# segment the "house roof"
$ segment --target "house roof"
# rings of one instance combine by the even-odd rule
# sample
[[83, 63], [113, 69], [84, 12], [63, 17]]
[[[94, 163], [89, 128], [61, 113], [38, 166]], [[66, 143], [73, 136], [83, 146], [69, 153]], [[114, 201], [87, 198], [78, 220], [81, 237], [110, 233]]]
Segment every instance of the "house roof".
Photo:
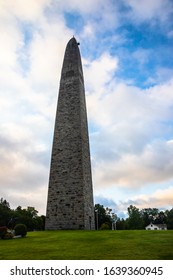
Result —
[[152, 224], [160, 228], [167, 227], [167, 225], [165, 224]]
[[149, 227], [150, 225], [157, 226], [159, 228], [167, 227], [167, 225], [165, 224], [155, 224], [151, 223], [147, 226], [145, 227]]

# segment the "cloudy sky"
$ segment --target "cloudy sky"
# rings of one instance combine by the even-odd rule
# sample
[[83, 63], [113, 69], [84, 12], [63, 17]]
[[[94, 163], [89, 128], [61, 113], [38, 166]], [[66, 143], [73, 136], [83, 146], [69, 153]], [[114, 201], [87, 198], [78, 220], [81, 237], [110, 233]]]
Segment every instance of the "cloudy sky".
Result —
[[85, 82], [91, 153], [94, 195], [95, 203], [99, 203], [112, 208], [122, 218], [128, 206], [132, 204], [139, 208], [154, 207], [161, 209], [168, 209], [173, 206], [173, 27], [173, 0], [167, 0], [60, 0], [0, 0], [0, 32], [1, 36], [0, 53], [0, 160], [0, 196], [9, 201], [11, 208], [33, 206], [38, 210], [40, 214], [45, 214], [47, 197], [49, 171], [54, 124], [59, 85], [60, 74], [65, 47], [70, 38], [74, 35], [79, 42], [82, 59]]

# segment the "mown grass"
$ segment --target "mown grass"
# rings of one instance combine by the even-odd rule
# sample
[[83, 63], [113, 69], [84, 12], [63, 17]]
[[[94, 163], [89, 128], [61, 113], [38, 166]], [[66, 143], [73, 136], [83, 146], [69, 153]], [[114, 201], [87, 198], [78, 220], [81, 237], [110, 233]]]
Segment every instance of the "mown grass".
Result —
[[26, 238], [22, 238], [6, 240], [0, 240], [0, 259], [3, 260], [173, 260], [173, 231], [158, 231], [132, 230], [130, 231], [53, 231], [31, 232], [28, 233]]

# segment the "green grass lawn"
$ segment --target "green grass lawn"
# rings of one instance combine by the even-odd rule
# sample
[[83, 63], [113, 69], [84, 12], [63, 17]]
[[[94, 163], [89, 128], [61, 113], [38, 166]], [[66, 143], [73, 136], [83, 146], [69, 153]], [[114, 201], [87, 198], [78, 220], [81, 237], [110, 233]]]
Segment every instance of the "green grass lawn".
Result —
[[6, 240], [0, 240], [0, 259], [3, 260], [76, 260], [173, 260], [173, 231], [147, 231], [143, 230], [117, 231], [66, 231], [51, 231], [29, 232], [25, 238], [12, 239]]

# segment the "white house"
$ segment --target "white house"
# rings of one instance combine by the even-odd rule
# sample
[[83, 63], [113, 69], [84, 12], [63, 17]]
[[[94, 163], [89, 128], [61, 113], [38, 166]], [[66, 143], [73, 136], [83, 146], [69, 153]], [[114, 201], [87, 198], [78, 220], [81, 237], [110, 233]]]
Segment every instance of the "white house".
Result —
[[167, 225], [165, 224], [156, 224], [150, 223], [149, 225], [144, 228], [147, 230], [167, 230]]

